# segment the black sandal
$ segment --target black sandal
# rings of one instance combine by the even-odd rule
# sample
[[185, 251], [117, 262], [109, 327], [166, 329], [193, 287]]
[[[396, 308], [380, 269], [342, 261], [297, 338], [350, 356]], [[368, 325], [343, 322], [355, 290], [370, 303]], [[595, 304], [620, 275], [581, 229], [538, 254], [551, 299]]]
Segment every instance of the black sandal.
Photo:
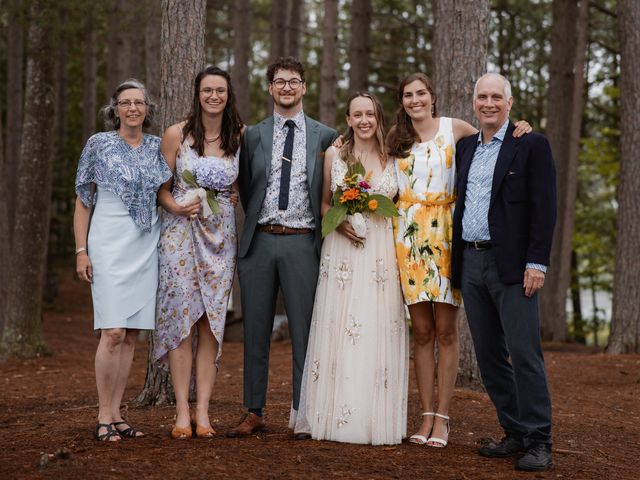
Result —
[[[124, 438], [142, 438], [146, 434], [138, 435], [138, 433], [143, 433], [137, 430], [133, 427], [129, 425], [127, 421], [124, 420], [122, 421], [112, 423], [113, 426], [117, 434]], [[127, 425], [128, 428], [122, 430], [118, 430], [117, 425]]]
[[[120, 434], [115, 427], [111, 424], [106, 424], [98, 423], [95, 430], [93, 434], [94, 438], [99, 441], [110, 441], [111, 438], [116, 437], [120, 438]], [[106, 432], [102, 434], [98, 434], [101, 428], [105, 428]]]

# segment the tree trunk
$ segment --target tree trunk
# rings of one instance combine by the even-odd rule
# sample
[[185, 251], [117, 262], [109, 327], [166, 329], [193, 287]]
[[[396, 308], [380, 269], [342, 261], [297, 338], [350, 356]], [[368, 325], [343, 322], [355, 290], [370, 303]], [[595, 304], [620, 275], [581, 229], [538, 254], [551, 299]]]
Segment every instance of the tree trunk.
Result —
[[285, 46], [286, 40], [286, 27], [288, 7], [288, 0], [273, 0], [271, 3], [271, 16], [270, 39], [270, 48], [269, 61], [272, 61], [286, 54], [286, 50]]
[[83, 103], [83, 144], [96, 130], [97, 107], [96, 86], [97, 78], [96, 23], [96, 15], [94, 3], [90, 2], [85, 5], [86, 13], [84, 64]]
[[[251, 114], [250, 83], [250, 72], [249, 61], [251, 53], [251, 12], [249, 0], [237, 0], [232, 6], [233, 36], [233, 51], [234, 58], [232, 74], [232, 81], [236, 99], [236, 105], [244, 123], [248, 125]], [[232, 288], [232, 301], [233, 315], [227, 315], [227, 321], [235, 322], [242, 318], [241, 297], [239, 282], [236, 272]], [[244, 211], [240, 208], [236, 208], [236, 230], [241, 233], [244, 222]], [[241, 340], [239, 333], [234, 340]]]
[[368, 80], [369, 60], [371, 48], [370, 41], [370, 33], [372, 17], [372, 9], [371, 0], [354, 0], [351, 7], [351, 37], [349, 51], [349, 91], [351, 92], [367, 90], [368, 84]]
[[305, 30], [305, 21], [304, 2], [302, 1], [293, 0], [291, 6], [289, 19], [287, 28], [288, 34], [285, 47], [286, 54], [296, 58], [300, 58], [302, 53], [302, 37]]
[[21, 0], [8, 0], [7, 8], [11, 18], [7, 26], [7, 72], [6, 95], [6, 140], [5, 144], [6, 150], [5, 156], [6, 168], [5, 172], [7, 193], [6, 198], [9, 223], [9, 240], [11, 240], [15, 216], [17, 179], [20, 160], [20, 151], [22, 139], [23, 105], [23, 86], [24, 78], [23, 74], [24, 62], [24, 34], [26, 21], [24, 9]]
[[607, 352], [612, 354], [631, 353], [640, 353], [640, 305], [638, 301], [640, 297], [640, 265], [637, 260], [637, 250], [640, 243], [640, 170], [640, 133], [637, 128], [637, 113], [640, 109], [640, 29], [640, 8], [635, 0], [618, 0], [618, 34], [621, 48], [620, 87], [621, 109], [620, 166], [619, 183], [617, 195], [618, 209], [616, 255], [611, 332]]
[[245, 123], [248, 123], [251, 113], [250, 90], [250, 76], [249, 62], [251, 51], [250, 36], [251, 30], [251, 21], [250, 0], [239, 0], [233, 3], [233, 47], [234, 57], [232, 81], [236, 98], [236, 104], [241, 117]]
[[[161, 57], [162, 0], [147, 0], [147, 24], [145, 30], [145, 37], [144, 41], [145, 47], [145, 84], [152, 100], [156, 102], [160, 101], [161, 79], [161, 67], [160, 69]], [[163, 134], [156, 123], [148, 131], [153, 134]]]
[[[286, 54], [285, 50], [286, 28], [286, 24], [288, 8], [288, 0], [273, 0], [271, 4], [270, 42], [269, 63]], [[271, 115], [273, 111], [273, 102], [271, 96], [267, 97], [267, 114]]]
[[583, 105], [584, 69], [587, 41], [589, 0], [581, 0], [579, 6], [577, 0], [555, 0], [553, 6], [552, 51], [551, 56], [548, 101], [548, 117], [547, 132], [556, 163], [558, 202], [558, 224], [555, 230], [549, 268], [546, 277], [545, 287], [541, 292], [540, 312], [542, 338], [549, 340], [565, 342], [567, 334], [567, 324], [566, 303], [571, 280], [571, 256], [577, 188], [577, 173]]
[[574, 248], [571, 253], [571, 293], [573, 316], [573, 338], [577, 343], [586, 344], [585, 330], [584, 325], [584, 319], [582, 314], [581, 301], [581, 295], [580, 280], [578, 266], [578, 260], [576, 252]]
[[436, 85], [437, 105], [438, 115], [444, 115], [463, 119], [472, 124], [476, 123], [472, 108], [474, 83], [486, 70], [487, 48], [489, 30], [490, 0], [435, 0], [434, 5], [434, 80]]
[[[189, 110], [193, 93], [193, 78], [204, 66], [206, 10], [206, 0], [195, 0], [188, 2], [177, 0], [162, 0], [161, 57], [161, 94], [159, 124], [161, 131], [184, 118]], [[153, 340], [151, 335], [149, 342], [149, 349], [147, 371], [144, 388], [137, 397], [137, 403], [144, 405], [159, 405], [175, 401], [168, 373], [159, 368], [152, 360]]]
[[337, 105], [336, 91], [337, 83], [338, 51], [338, 0], [324, 0], [324, 7], [323, 32], [323, 52], [322, 56], [319, 109], [319, 116], [321, 122], [331, 127], [335, 126]]
[[54, 76], [54, 54], [51, 19], [53, 14], [52, 7], [57, 3], [50, 0], [33, 0], [31, 7], [31, 24], [29, 28], [23, 137], [21, 152], [21, 162], [18, 173], [15, 224], [10, 263], [11, 281], [7, 287], [5, 322], [0, 348], [3, 356], [29, 357], [38, 355], [46, 351], [42, 334], [42, 289], [49, 227], [52, 166], [52, 147], [54, 131], [49, 124], [54, 116], [55, 96], [51, 80]]
[[[3, 132], [2, 115], [0, 115], [0, 265], [8, 265], [10, 254], [9, 241], [10, 243], [9, 228], [9, 221], [7, 205], [7, 198], [8, 190], [7, 186], [6, 169], [2, 130]], [[7, 298], [8, 275], [7, 268], [0, 268], [0, 298], [5, 299]], [[2, 338], [5, 320], [5, 306], [0, 303], [0, 338]]]
[[125, 42], [124, 37], [124, 31], [127, 26], [121, 22], [126, 21], [126, 13], [123, 7], [123, 0], [113, 0], [108, 14], [107, 47], [106, 70], [106, 95], [108, 99], [123, 80], [125, 75], [123, 67], [125, 54], [124, 47]]
[[[461, 118], [471, 123], [475, 123], [473, 111], [473, 90], [476, 79], [485, 72], [487, 55], [488, 27], [490, 12], [490, 0], [435, 0], [434, 56], [435, 76], [438, 114]], [[476, 389], [482, 389], [473, 343], [464, 312], [461, 307], [458, 317], [458, 324], [460, 332], [460, 355], [458, 385]]]

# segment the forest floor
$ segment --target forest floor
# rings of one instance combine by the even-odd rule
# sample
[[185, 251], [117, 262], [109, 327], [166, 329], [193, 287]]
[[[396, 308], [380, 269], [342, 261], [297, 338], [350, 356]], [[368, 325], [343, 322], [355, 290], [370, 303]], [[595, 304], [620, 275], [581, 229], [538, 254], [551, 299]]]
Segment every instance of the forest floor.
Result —
[[[219, 434], [211, 440], [174, 441], [168, 438], [175, 411], [170, 407], [135, 407], [134, 399], [145, 381], [146, 342], [140, 340], [125, 397], [130, 422], [148, 434], [144, 439], [123, 441], [111, 444], [96, 442], [91, 436], [97, 413], [93, 361], [97, 340], [92, 330], [90, 289], [67, 277], [61, 281], [60, 294], [44, 313], [44, 333], [52, 356], [0, 364], [0, 479], [27, 478], [128, 478], [186, 478], [315, 479], [334, 478], [375, 479], [399, 478], [414, 479], [640, 479], [640, 355], [608, 356], [595, 349], [568, 345], [546, 345], [545, 353], [553, 401], [555, 467], [546, 473], [516, 473], [512, 460], [488, 460], [477, 455], [476, 450], [489, 437], [501, 437], [493, 406], [485, 394], [457, 389], [451, 413], [452, 427], [449, 446], [442, 450], [404, 443], [396, 446], [371, 447], [322, 441], [295, 441], [286, 426], [290, 402], [290, 343], [274, 342], [272, 349], [266, 432], [246, 439], [225, 439], [225, 432], [235, 426], [242, 412], [242, 343], [226, 343], [211, 410], [212, 422]], [[419, 401], [412, 371], [409, 398], [409, 434], [417, 428], [419, 420]]]

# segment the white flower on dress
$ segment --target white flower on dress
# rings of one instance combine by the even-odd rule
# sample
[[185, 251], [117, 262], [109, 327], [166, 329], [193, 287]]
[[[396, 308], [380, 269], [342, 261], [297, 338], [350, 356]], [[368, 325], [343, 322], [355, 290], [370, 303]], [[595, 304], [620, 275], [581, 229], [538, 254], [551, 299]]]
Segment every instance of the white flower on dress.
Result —
[[350, 266], [350, 261], [345, 257], [335, 269], [336, 276], [340, 289], [344, 289], [346, 283], [350, 283], [352, 275], [353, 272]]
[[349, 317], [350, 322], [348, 327], [345, 328], [345, 332], [349, 339], [352, 345], [355, 345], [357, 341], [360, 337], [360, 327], [363, 325], [357, 321], [354, 316], [350, 314]]
[[337, 426], [338, 428], [342, 428], [344, 426], [349, 423], [349, 419], [355, 410], [347, 405], [344, 405], [341, 410], [341, 414], [340, 415], [337, 419]]
[[314, 360], [313, 362], [313, 366], [311, 372], [312, 377], [312, 381], [315, 382], [318, 380], [319, 376], [319, 369], [320, 363], [319, 365], [319, 360]]
[[326, 253], [325, 254], [322, 259], [320, 266], [319, 275], [319, 279], [324, 279], [328, 278], [328, 272], [329, 268], [328, 267], [330, 260], [330, 254]]
[[389, 269], [385, 268], [383, 259], [376, 259], [376, 266], [374, 270], [372, 270], [373, 275], [373, 279], [384, 291], [384, 286], [387, 279], [387, 275]]

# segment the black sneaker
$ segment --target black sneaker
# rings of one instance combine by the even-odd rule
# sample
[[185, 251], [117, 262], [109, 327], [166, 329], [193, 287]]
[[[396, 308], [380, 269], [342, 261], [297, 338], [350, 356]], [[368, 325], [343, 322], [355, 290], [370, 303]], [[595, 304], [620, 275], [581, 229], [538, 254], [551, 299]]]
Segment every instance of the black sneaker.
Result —
[[553, 466], [552, 453], [550, 444], [540, 443], [536, 443], [529, 446], [524, 456], [521, 457], [516, 463], [516, 469], [526, 471], [543, 471], [547, 470]]
[[517, 456], [525, 451], [522, 441], [512, 436], [506, 436], [498, 443], [492, 442], [485, 446], [480, 448], [477, 452], [482, 456], [492, 458], [503, 458]]

